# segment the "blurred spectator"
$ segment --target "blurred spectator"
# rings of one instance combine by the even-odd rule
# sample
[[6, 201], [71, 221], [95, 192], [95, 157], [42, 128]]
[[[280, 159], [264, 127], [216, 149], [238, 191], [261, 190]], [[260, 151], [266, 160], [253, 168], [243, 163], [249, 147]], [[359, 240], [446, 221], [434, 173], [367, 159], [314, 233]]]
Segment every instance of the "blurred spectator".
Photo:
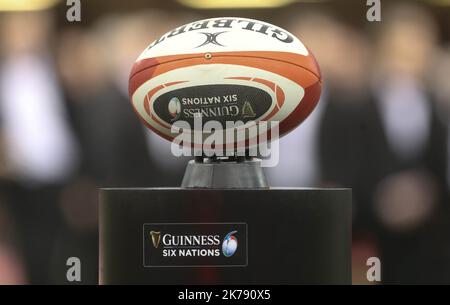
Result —
[[6, 168], [2, 189], [2, 195], [7, 198], [6, 203], [17, 229], [18, 249], [23, 255], [28, 281], [32, 283], [50, 283], [49, 271], [51, 262], [50, 253], [61, 224], [61, 219], [57, 203], [57, 196], [59, 188], [73, 173], [77, 166], [78, 150], [67, 116], [65, 103], [63, 99], [54, 66], [52, 50], [53, 38], [53, 16], [50, 11], [3, 14], [1, 21], [0, 32], [2, 51], [2, 60], [0, 68], [0, 106], [1, 130], [4, 146], [4, 155]]
[[65, 106], [61, 94], [59, 84], [54, 71], [52, 55], [49, 46], [51, 42], [52, 20], [50, 13], [12, 13], [3, 17], [1, 29], [3, 55], [3, 61], [0, 73], [0, 108], [2, 124], [2, 128], [6, 146], [7, 162], [18, 179], [24, 182], [40, 184], [50, 184], [59, 183], [68, 177], [76, 166], [77, 151], [74, 139], [65, 117]]
[[431, 16], [422, 8], [409, 5], [402, 5], [392, 9], [386, 16], [378, 37], [376, 65], [373, 88], [376, 103], [367, 108], [365, 119], [369, 124], [365, 133], [366, 161], [364, 180], [368, 182], [366, 191], [369, 202], [372, 202], [373, 216], [378, 226], [378, 237], [383, 265], [383, 283], [450, 283], [450, 263], [447, 190], [445, 182], [447, 129], [438, 118], [435, 104], [425, 81], [426, 75], [436, 50], [437, 28]]

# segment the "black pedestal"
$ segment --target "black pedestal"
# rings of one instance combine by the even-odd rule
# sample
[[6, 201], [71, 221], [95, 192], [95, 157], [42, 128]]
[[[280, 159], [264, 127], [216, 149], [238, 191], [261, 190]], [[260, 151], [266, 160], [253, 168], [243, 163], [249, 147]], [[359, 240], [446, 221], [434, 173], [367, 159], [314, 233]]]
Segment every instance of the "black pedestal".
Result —
[[[222, 190], [167, 188], [144, 188], [140, 189], [104, 189], [100, 191], [100, 282], [104, 284], [295, 284], [351, 284], [351, 189], [234, 189]], [[237, 249], [230, 257], [223, 247], [228, 232], [236, 237]]]

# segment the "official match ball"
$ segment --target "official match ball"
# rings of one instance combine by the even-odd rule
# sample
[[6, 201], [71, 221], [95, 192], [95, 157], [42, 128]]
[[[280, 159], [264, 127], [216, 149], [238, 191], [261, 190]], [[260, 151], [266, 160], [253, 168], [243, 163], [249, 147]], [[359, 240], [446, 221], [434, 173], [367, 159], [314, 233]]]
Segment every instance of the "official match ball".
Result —
[[[201, 20], [181, 26], [165, 34], [150, 44], [140, 55], [132, 68], [129, 80], [129, 94], [134, 110], [147, 127], [166, 139], [173, 140], [181, 130], [172, 127], [179, 122], [188, 122], [183, 131], [194, 132], [194, 118], [201, 118], [202, 126], [214, 121], [220, 123], [225, 132], [227, 128], [227, 123], [270, 122], [278, 122], [279, 137], [297, 127], [312, 112], [318, 101], [321, 93], [322, 81], [319, 67], [311, 51], [295, 36], [282, 28], [265, 22], [243, 18], [231, 18], [226, 17]], [[230, 144], [237, 144], [234, 138]]]

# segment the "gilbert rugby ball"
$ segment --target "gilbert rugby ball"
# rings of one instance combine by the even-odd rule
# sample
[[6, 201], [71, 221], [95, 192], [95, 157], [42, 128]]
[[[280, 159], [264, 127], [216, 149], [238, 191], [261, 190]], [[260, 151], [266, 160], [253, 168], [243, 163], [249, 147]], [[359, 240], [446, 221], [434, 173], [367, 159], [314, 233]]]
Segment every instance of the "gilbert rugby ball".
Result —
[[301, 41], [286, 30], [265, 22], [250, 19], [229, 17], [202, 20], [181, 26], [165, 34], [150, 44], [139, 57], [133, 66], [129, 80], [129, 94], [134, 109], [146, 126], [161, 136], [172, 141], [178, 134], [170, 132], [172, 125], [178, 121], [186, 121], [193, 128], [194, 115], [201, 115], [203, 125], [211, 120], [219, 121], [225, 130], [227, 121], [242, 122], [278, 121], [280, 137], [295, 128], [312, 112], [320, 97], [322, 82], [319, 67], [313, 55]]

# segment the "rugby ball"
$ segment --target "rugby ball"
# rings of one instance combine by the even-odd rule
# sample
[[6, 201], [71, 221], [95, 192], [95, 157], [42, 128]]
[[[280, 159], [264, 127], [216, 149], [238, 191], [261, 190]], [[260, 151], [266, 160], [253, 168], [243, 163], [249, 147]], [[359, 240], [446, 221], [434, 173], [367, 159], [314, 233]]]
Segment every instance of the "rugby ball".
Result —
[[227, 122], [278, 122], [279, 137], [297, 127], [312, 111], [318, 102], [321, 93], [322, 81], [318, 65], [311, 51], [297, 38], [286, 30], [268, 23], [250, 19], [225, 17], [201, 20], [181, 26], [165, 34], [150, 44], [142, 53], [133, 66], [129, 80], [129, 94], [134, 110], [147, 127], [166, 139], [173, 140], [179, 132], [172, 127], [179, 121], [187, 122], [190, 126], [183, 131], [193, 132], [194, 128], [194, 117], [201, 117], [203, 125], [212, 120], [221, 123], [225, 131]]

